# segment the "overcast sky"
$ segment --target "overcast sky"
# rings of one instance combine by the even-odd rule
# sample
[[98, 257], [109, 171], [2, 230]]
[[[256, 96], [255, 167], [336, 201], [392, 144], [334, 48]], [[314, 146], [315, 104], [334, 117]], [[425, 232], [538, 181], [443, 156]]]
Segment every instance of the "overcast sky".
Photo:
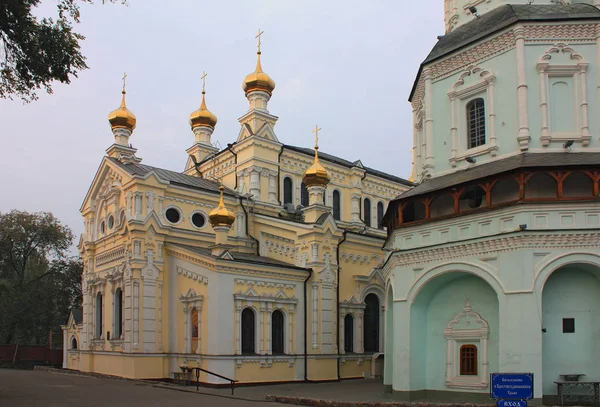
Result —
[[[249, 109], [241, 85], [246, 75], [254, 70], [256, 61], [256, 31], [262, 28], [262, 67], [277, 83], [269, 106], [270, 112], [280, 118], [274, 130], [282, 143], [308, 147], [313, 146], [312, 128], [320, 125], [320, 150], [353, 161], [360, 158], [365, 165], [406, 178], [411, 174], [412, 112], [407, 99], [419, 66], [444, 30], [442, 0], [305, 0], [299, 1], [287, 0], [128, 0], [129, 6], [103, 5], [97, 0], [95, 5], [82, 5], [82, 19], [76, 30], [88, 37], [81, 46], [89, 67], [68, 85], [55, 84], [53, 96], [40, 93], [40, 100], [25, 105], [20, 101], [0, 100], [1, 139], [0, 180], [0, 210], [51, 211], [79, 236], [83, 229], [79, 208], [105, 151], [114, 141], [107, 119], [108, 113], [119, 106], [123, 72], [127, 72], [127, 104], [137, 117], [137, 127], [130, 140], [145, 164], [182, 171], [187, 157], [185, 151], [195, 141], [188, 122], [190, 113], [199, 107], [201, 96], [201, 76], [204, 69], [208, 74], [206, 87], [208, 107], [219, 119], [213, 138], [223, 147], [236, 140], [240, 126], [237, 119]], [[56, 14], [55, 0], [43, 0], [37, 14], [48, 16]]]

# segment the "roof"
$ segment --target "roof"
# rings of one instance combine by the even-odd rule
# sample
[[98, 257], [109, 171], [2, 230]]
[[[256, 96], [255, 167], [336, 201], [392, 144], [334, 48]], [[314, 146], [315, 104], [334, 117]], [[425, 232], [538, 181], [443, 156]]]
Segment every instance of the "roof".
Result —
[[[413, 183], [405, 179], [368, 167], [361, 167], [365, 169], [368, 174], [382, 178], [401, 184], [408, 186], [413, 186]], [[319, 159], [343, 166], [348, 168], [359, 167], [359, 160], [352, 162], [330, 154], [324, 153], [320, 151], [319, 154]], [[314, 157], [315, 153], [314, 149], [288, 145], [283, 145], [284, 148], [305, 154]]]
[[[233, 260], [225, 258], [221, 258], [218, 260], [232, 261], [246, 263], [280, 267], [305, 271], [307, 270], [306, 268], [298, 267], [288, 263], [262, 256], [252, 254], [235, 252], [233, 251], [227, 251], [233, 258]], [[211, 249], [202, 247], [198, 247], [186, 245], [169, 243], [171, 245], [175, 247], [179, 247], [204, 256], [211, 256]]]
[[528, 5], [505, 5], [492, 10], [455, 29], [446, 35], [441, 37], [421, 65], [408, 101], [412, 101], [422, 70], [425, 65], [510, 26], [520, 21], [532, 22], [537, 21], [552, 21], [600, 19], [600, 10], [594, 6], [587, 4], [551, 4], [541, 5], [532, 4]]
[[600, 153], [582, 153], [560, 152], [552, 152], [548, 153], [523, 153], [518, 155], [496, 160], [450, 174], [432, 178], [405, 192], [396, 198], [395, 200], [408, 198], [443, 189], [475, 180], [521, 168], [531, 168], [571, 166], [588, 165], [600, 165]]
[[[162, 180], [169, 182], [169, 184], [182, 187], [219, 193], [220, 184], [215, 181], [188, 175], [173, 171], [147, 165], [130, 163], [125, 164], [114, 158], [106, 158], [125, 170], [132, 175], [144, 176], [151, 172], [153, 172]], [[236, 192], [226, 187], [224, 193], [224, 194], [232, 196], [239, 196]]]
[[77, 325], [81, 324], [83, 321], [83, 313], [82, 308], [74, 308], [70, 310], [73, 316], [74, 320]]

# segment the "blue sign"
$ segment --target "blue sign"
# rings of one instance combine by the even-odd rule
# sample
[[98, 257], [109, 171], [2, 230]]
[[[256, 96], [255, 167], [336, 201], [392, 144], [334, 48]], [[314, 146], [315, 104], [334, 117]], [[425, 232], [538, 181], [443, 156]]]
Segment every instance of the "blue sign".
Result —
[[534, 394], [533, 385], [533, 373], [491, 373], [491, 398], [505, 400], [520, 400], [533, 399]]
[[497, 405], [497, 407], [527, 407], [527, 401], [523, 400], [498, 400]]

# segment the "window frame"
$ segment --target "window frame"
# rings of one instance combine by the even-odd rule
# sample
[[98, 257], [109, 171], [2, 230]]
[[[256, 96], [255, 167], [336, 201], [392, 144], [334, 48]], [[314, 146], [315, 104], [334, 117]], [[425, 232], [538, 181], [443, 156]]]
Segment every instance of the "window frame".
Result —
[[[285, 312], [281, 309], [277, 308], [271, 312], [271, 354], [276, 355], [286, 355], [286, 316]], [[275, 320], [274, 316], [276, 312], [281, 316], [281, 323], [279, 335], [276, 335], [276, 331]], [[281, 348], [275, 349], [276, 342]]]
[[[487, 131], [486, 108], [485, 98], [481, 97], [476, 97], [469, 100], [465, 105], [466, 121], [466, 131], [467, 151], [487, 145]], [[475, 121], [475, 128], [473, 128], [473, 121]], [[480, 123], [482, 121], [482, 126]]]
[[103, 293], [99, 291], [96, 295], [95, 302], [95, 320], [94, 339], [98, 340], [103, 338], [103, 331], [104, 331], [103, 327], [104, 317], [103, 313], [104, 303]]
[[[256, 355], [257, 353], [256, 349], [258, 344], [256, 337], [257, 331], [256, 323], [257, 325], [256, 311], [251, 307], [245, 307], [240, 314], [240, 346], [242, 355]], [[252, 324], [250, 325], [252, 328], [252, 335], [248, 334], [244, 335], [245, 325], [244, 314], [247, 311], [252, 314]], [[246, 350], [250, 348], [249, 346], [245, 349], [245, 340], [251, 340], [252, 350]]]
[[[383, 222], [383, 218], [385, 214], [385, 205], [382, 201], [378, 201], [376, 206], [377, 218], [377, 228], [381, 230], [385, 229], [384, 228]], [[381, 207], [381, 212], [380, 210]]]
[[[355, 353], [355, 346], [354, 342], [355, 336], [355, 326], [354, 328], [356, 317], [351, 313], [347, 313], [344, 317], [344, 329], [343, 334], [344, 334], [343, 338], [344, 340], [343, 345], [344, 353]], [[348, 323], [350, 319], [350, 325]]]
[[[461, 376], [478, 376], [478, 349], [476, 345], [472, 344], [465, 344], [460, 347], [459, 352], [459, 364], [460, 366], [459, 371]], [[473, 351], [472, 354], [466, 355], [467, 351]]]
[[310, 199], [308, 191], [306, 184], [303, 181], [300, 186], [300, 204], [304, 207], [308, 207], [310, 204]]
[[[332, 193], [332, 206], [333, 210], [332, 213], [335, 220], [341, 221], [342, 219], [342, 194], [340, 190], [338, 189], [334, 189]], [[336, 218], [336, 193], [337, 195], [337, 214], [338, 216]]]
[[[113, 326], [114, 340], [118, 340], [123, 338], [123, 327], [124, 323], [123, 312], [123, 290], [121, 287], [117, 287], [113, 293], [114, 297], [113, 322]], [[118, 293], [121, 297], [119, 302]]]
[[[371, 199], [367, 197], [366, 197], [364, 198], [363, 199], [363, 223], [368, 227], [372, 227], [372, 212], [371, 208], [372, 202], [371, 204]], [[368, 210], [368, 214], [369, 216], [367, 218], [367, 208]]]
[[[294, 182], [291, 176], [287, 175], [283, 178], [282, 188], [283, 190], [283, 196], [282, 203], [284, 206], [288, 203], [294, 204]], [[289, 202], [287, 202], [286, 197], [286, 181], [289, 181]]]
[[[364, 352], [373, 353], [381, 352], [381, 346], [380, 342], [381, 338], [381, 302], [379, 296], [376, 294], [371, 292], [366, 295], [364, 299], [365, 309], [364, 307], [363, 326], [363, 348]], [[367, 313], [369, 306], [374, 304], [368, 304], [367, 301], [370, 297], [376, 299], [376, 305], [373, 312], [374, 316], [373, 321], [369, 321]], [[374, 348], [367, 348], [367, 338], [374, 343]], [[371, 337], [368, 334], [369, 328], [373, 328]], [[370, 326], [371, 322], [375, 323], [375, 327]]]

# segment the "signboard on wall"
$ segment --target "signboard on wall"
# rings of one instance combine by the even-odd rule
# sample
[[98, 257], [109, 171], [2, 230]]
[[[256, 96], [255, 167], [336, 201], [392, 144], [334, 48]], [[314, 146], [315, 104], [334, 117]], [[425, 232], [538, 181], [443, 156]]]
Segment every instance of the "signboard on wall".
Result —
[[523, 400], [498, 400], [497, 405], [497, 407], [527, 407], [527, 401]]
[[[492, 373], [491, 375], [490, 384], [491, 398], [503, 400], [522, 400], [533, 399], [534, 395], [533, 384], [533, 373]], [[520, 406], [509, 406], [512, 407], [522, 407]]]

